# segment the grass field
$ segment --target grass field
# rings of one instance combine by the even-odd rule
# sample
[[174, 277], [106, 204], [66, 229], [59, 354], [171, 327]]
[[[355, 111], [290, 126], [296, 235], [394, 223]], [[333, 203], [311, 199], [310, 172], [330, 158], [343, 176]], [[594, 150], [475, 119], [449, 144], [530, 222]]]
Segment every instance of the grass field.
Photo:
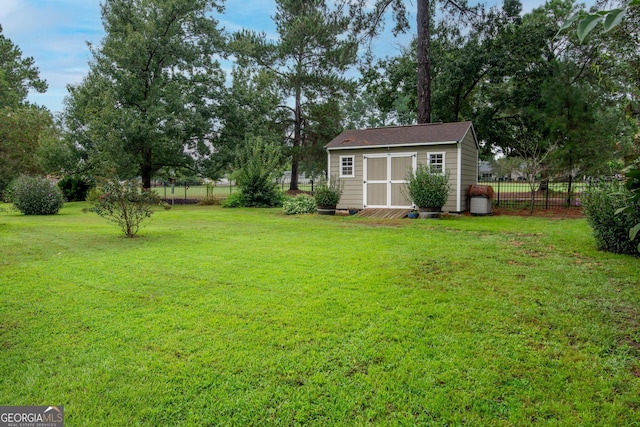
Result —
[[639, 259], [597, 252], [585, 219], [560, 220], [503, 216], [450, 218], [441, 220], [378, 220], [353, 217], [283, 216], [280, 211], [192, 206], [157, 212], [138, 239], [124, 239], [98, 216], [81, 213], [82, 203], [70, 203], [56, 216], [26, 217], [13, 213], [0, 213], [0, 402], [4, 405], [64, 405], [66, 426], [255, 425], [468, 425], [472, 426], [579, 425], [640, 425], [640, 272]]
[[[185, 186], [174, 186], [174, 192], [172, 195], [170, 186], [164, 187], [165, 186], [153, 187], [153, 189], [160, 197], [170, 199], [200, 199], [205, 198], [208, 194], [212, 194], [218, 197], [228, 197], [233, 192], [238, 191], [236, 186], [217, 186], [206, 188], [208, 187], [203, 185], [201, 186], [189, 186], [186, 190], [186, 198], [185, 195]], [[312, 187], [310, 183], [306, 182], [299, 185], [299, 189], [305, 191], [311, 191]], [[283, 192], [289, 190], [289, 183], [279, 184], [277, 185]]]

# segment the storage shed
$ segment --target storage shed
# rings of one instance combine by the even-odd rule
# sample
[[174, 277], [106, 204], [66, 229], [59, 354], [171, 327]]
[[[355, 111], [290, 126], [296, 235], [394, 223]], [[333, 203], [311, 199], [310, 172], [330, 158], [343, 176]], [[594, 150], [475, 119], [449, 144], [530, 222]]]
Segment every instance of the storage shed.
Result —
[[429, 165], [433, 169], [450, 172], [450, 191], [448, 201], [442, 210], [450, 212], [462, 212], [468, 210], [466, 191], [469, 185], [477, 184], [478, 168], [478, 141], [471, 121], [470, 122], [438, 123], [344, 131], [325, 146], [328, 153], [328, 176], [339, 177], [344, 183], [344, 190], [338, 208], [343, 209], [350, 207], [361, 209], [372, 208], [406, 209], [415, 207], [405, 196], [403, 189], [406, 183], [407, 174], [419, 164]]

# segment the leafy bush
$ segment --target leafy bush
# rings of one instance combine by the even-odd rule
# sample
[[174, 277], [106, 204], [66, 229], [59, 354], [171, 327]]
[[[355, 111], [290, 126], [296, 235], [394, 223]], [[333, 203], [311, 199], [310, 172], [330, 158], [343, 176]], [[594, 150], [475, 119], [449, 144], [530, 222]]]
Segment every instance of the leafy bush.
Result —
[[9, 192], [11, 201], [17, 209], [25, 215], [49, 215], [58, 213], [64, 202], [64, 198], [60, 189], [51, 181], [43, 177], [33, 177], [25, 175], [21, 175], [11, 183]]
[[622, 183], [616, 181], [606, 182], [602, 181], [589, 187], [581, 199], [587, 220], [593, 231], [598, 249], [614, 253], [625, 254], [640, 256], [637, 245], [629, 237], [629, 230], [636, 224], [640, 222], [640, 201], [632, 201], [633, 205], [625, 211], [617, 212], [622, 208], [629, 205], [629, 192]]
[[[156, 192], [141, 190], [136, 181], [126, 181], [122, 182], [114, 181], [107, 181], [95, 191], [90, 198], [96, 204], [91, 208], [86, 210], [95, 213], [120, 227], [124, 234], [129, 238], [133, 238], [138, 232], [142, 222], [153, 214], [153, 207], [160, 205], [160, 199]], [[166, 204], [164, 208], [170, 208]]]
[[283, 201], [283, 195], [275, 181], [267, 179], [260, 178], [258, 179], [252, 180], [239, 185], [241, 194], [242, 206], [249, 207], [256, 207], [260, 208], [267, 207], [274, 207], [281, 206]]
[[[622, 208], [619, 210], [627, 212], [633, 212], [634, 208], [637, 210], [637, 206], [640, 202], [640, 156], [638, 156], [633, 163], [626, 168], [625, 175], [627, 180], [626, 184], [626, 188], [629, 192], [628, 203]], [[630, 239], [636, 241], [640, 240], [640, 220], [629, 230]], [[640, 253], [640, 242], [638, 242], [638, 250]]]
[[[283, 197], [276, 183], [276, 178], [280, 175], [281, 167], [283, 162], [282, 149], [278, 144], [266, 142], [259, 137], [247, 142], [237, 155], [235, 178], [241, 194], [239, 198], [232, 202], [240, 202], [243, 207], [273, 207], [282, 205]], [[236, 207], [226, 203], [224, 207]]]
[[314, 192], [313, 196], [317, 206], [330, 207], [336, 206], [339, 202], [342, 195], [344, 184], [341, 180], [333, 176], [332, 176], [329, 182], [324, 181], [320, 182]]
[[412, 200], [414, 204], [421, 208], [442, 208], [446, 203], [449, 193], [449, 172], [443, 173], [436, 171], [431, 171], [429, 167], [424, 165], [418, 165], [415, 171], [410, 171], [406, 178], [407, 182], [406, 186], [405, 195]]
[[222, 203], [222, 199], [218, 196], [213, 195], [209, 195], [204, 198], [200, 199], [197, 204], [202, 206], [221, 205]]
[[241, 192], [235, 192], [231, 194], [222, 202], [222, 207], [225, 208], [234, 208], [243, 207], [243, 196]]
[[314, 213], [316, 212], [316, 204], [315, 199], [305, 194], [301, 194], [292, 198], [288, 198], [284, 201], [283, 206], [283, 210], [284, 214], [289, 215], [297, 214]]
[[88, 192], [91, 187], [89, 183], [78, 177], [74, 175], [65, 177], [58, 182], [58, 186], [61, 190], [63, 194], [66, 201], [82, 201], [86, 200]]

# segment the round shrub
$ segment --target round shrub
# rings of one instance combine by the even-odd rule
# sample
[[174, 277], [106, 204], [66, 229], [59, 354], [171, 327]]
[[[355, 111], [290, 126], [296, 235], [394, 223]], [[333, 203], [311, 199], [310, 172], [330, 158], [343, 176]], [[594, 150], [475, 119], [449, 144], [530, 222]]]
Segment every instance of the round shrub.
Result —
[[418, 165], [415, 171], [408, 172], [405, 194], [409, 198], [420, 208], [441, 208], [446, 204], [449, 193], [449, 172], [443, 173], [436, 170], [431, 170], [429, 166], [422, 165]]
[[239, 183], [240, 188], [240, 192], [242, 195], [242, 206], [247, 207], [252, 207], [265, 208], [282, 206], [283, 195], [276, 183], [267, 179], [256, 179], [254, 180], [245, 182], [242, 184]]
[[314, 213], [316, 212], [316, 204], [315, 200], [311, 197], [303, 194], [299, 194], [293, 198], [289, 198], [284, 201], [283, 206], [283, 210], [284, 214], [289, 215], [297, 214]]
[[23, 175], [14, 180], [11, 185], [11, 200], [15, 207], [17, 209], [25, 215], [50, 215], [58, 213], [64, 202], [64, 198], [62, 192], [54, 183], [43, 177], [34, 177]]
[[633, 209], [622, 212], [616, 212], [621, 208], [628, 205], [630, 193], [623, 184], [617, 181], [602, 181], [591, 186], [581, 198], [588, 223], [592, 228], [598, 249], [614, 253], [640, 256], [637, 242], [629, 240], [629, 230], [640, 222], [640, 202], [634, 202]]
[[319, 183], [314, 192], [314, 198], [317, 206], [326, 207], [335, 207], [339, 202], [343, 192], [344, 182], [336, 177], [332, 176], [330, 182], [323, 181]]
[[243, 196], [241, 192], [235, 192], [231, 194], [228, 197], [222, 201], [222, 207], [225, 208], [237, 208], [242, 207], [244, 206], [243, 201]]

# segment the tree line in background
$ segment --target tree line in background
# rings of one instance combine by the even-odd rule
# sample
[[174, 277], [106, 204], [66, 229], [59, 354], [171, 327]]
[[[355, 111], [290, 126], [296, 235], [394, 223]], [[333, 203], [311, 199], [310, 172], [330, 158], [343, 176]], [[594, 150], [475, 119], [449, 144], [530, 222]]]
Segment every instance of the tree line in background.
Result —
[[[91, 182], [97, 177], [140, 178], [145, 189], [156, 179], [195, 175], [214, 179], [242, 169], [236, 157], [258, 143], [278, 150], [279, 167], [292, 170], [291, 190], [296, 190], [298, 172], [318, 175], [327, 169], [323, 146], [343, 129], [443, 121], [473, 120], [486, 160], [498, 155], [520, 159], [535, 170], [532, 176], [538, 177], [549, 169], [566, 171], [567, 176], [614, 174], [638, 157], [638, 99], [640, 84], [640, 51], [637, 47], [640, 12], [634, 7], [607, 32], [593, 32], [587, 37], [558, 29], [583, 9], [571, 0], [552, 0], [524, 15], [519, 0], [505, 0], [501, 7], [468, 6], [463, 2], [418, 0], [416, 14], [419, 32], [410, 45], [400, 48], [396, 56], [375, 59], [371, 50], [389, 12], [393, 16], [396, 32], [409, 31], [411, 14], [400, 0], [377, 0], [370, 9], [364, 0], [277, 0], [275, 40], [249, 29], [230, 34], [223, 32], [214, 16], [223, 13], [223, 2], [216, 0], [106, 0], [101, 7], [105, 38], [91, 49], [90, 70], [81, 83], [70, 87], [63, 112], [55, 118], [45, 109], [26, 102], [28, 90], [43, 92], [47, 89], [33, 61], [0, 33], [0, 192], [19, 174], [45, 173]], [[227, 58], [235, 65], [227, 77], [218, 59]]]

